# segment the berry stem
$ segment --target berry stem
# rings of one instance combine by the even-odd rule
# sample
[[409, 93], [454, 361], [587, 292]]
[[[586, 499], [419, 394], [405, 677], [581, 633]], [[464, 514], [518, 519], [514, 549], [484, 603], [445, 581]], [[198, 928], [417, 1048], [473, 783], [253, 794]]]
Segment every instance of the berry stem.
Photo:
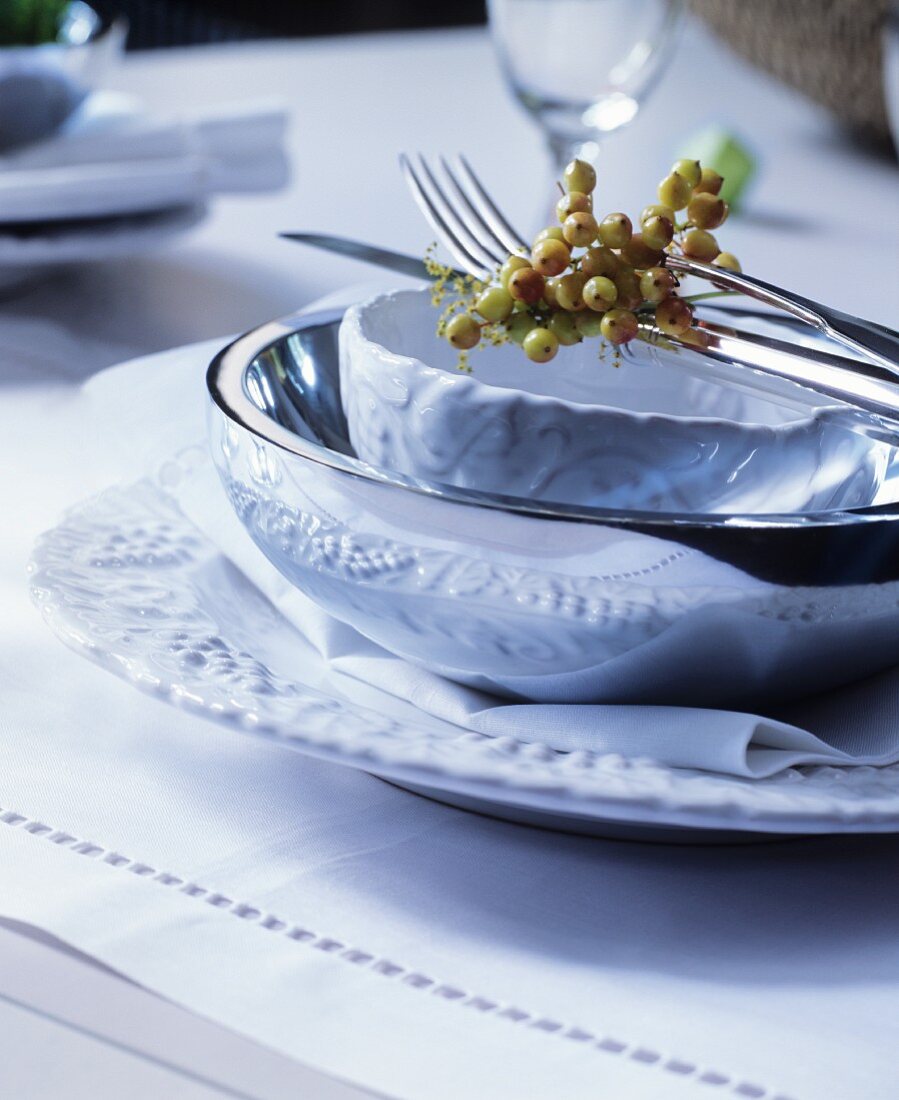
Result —
[[690, 295], [683, 296], [683, 300], [690, 303], [711, 299], [726, 297], [733, 297], [740, 296], [740, 292], [723, 290], [721, 291], [713, 291]]

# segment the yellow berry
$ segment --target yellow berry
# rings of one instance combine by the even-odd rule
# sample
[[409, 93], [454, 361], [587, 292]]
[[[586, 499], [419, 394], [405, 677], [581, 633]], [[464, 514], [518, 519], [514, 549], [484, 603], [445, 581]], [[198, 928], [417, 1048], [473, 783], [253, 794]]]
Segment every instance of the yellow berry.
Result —
[[679, 336], [686, 332], [692, 325], [693, 313], [689, 304], [680, 298], [672, 296], [667, 298], [656, 306], [655, 320], [658, 327], [664, 334]]
[[538, 327], [531, 330], [524, 338], [522, 346], [527, 357], [535, 362], [542, 363], [550, 361], [556, 355], [559, 345], [558, 337], [547, 328]]
[[587, 212], [592, 212], [592, 197], [588, 194], [580, 192], [572, 192], [561, 196], [556, 205], [556, 211], [560, 222], [564, 222], [572, 213]]
[[673, 223], [666, 218], [659, 216], [653, 216], [643, 222], [641, 236], [644, 243], [650, 248], [660, 250], [665, 248], [673, 239], [674, 231]]
[[661, 203], [675, 211], [682, 209], [687, 205], [693, 189], [690, 183], [677, 172], [673, 172], [660, 183], [658, 189], [658, 197]]
[[742, 270], [740, 263], [736, 256], [729, 252], [721, 252], [713, 261], [713, 265], [739, 274]]
[[676, 173], [683, 177], [694, 189], [700, 181], [702, 173], [700, 162], [698, 160], [682, 159], [676, 162], [672, 167], [672, 173]]
[[629, 310], [635, 309], [642, 304], [643, 296], [640, 287], [640, 280], [633, 268], [625, 268], [613, 277], [618, 293], [616, 304], [620, 307]]
[[512, 312], [514, 305], [514, 300], [508, 291], [499, 286], [489, 286], [478, 297], [474, 308], [487, 322], [496, 322], [506, 320]]
[[669, 296], [673, 291], [676, 285], [675, 279], [671, 272], [662, 267], [654, 267], [645, 271], [640, 278], [640, 289], [643, 299], [649, 302], [656, 303], [660, 302]]
[[533, 269], [544, 277], [560, 275], [568, 266], [571, 259], [570, 249], [564, 241], [549, 238], [537, 243], [532, 252]]
[[715, 229], [725, 221], [728, 211], [727, 204], [719, 197], [708, 192], [699, 192], [692, 196], [687, 207], [687, 215], [690, 222], [695, 226], [701, 229]]
[[565, 240], [564, 239], [561, 228], [558, 226], [546, 227], [538, 233], [534, 239], [532, 247], [534, 247], [542, 241], [549, 238], [561, 241]]
[[446, 329], [446, 337], [453, 346], [462, 350], [467, 350], [476, 346], [480, 340], [481, 330], [477, 320], [468, 313], [455, 315], [448, 323]]
[[564, 181], [568, 190], [588, 193], [593, 191], [596, 185], [596, 171], [592, 165], [581, 159], [575, 159], [568, 164], [564, 171]]
[[614, 345], [619, 345], [629, 342], [637, 336], [639, 329], [637, 317], [629, 310], [618, 308], [614, 308], [604, 314], [601, 323], [601, 334]]
[[530, 266], [527, 266], [513, 272], [508, 282], [508, 291], [513, 298], [532, 306], [542, 298], [544, 287], [544, 277]]
[[643, 234], [635, 234], [630, 241], [621, 251], [621, 257], [630, 265], [641, 269], [658, 265], [664, 256], [662, 249], [652, 247], [644, 239]]
[[621, 269], [621, 262], [616, 254], [606, 247], [601, 246], [588, 248], [581, 258], [580, 265], [580, 270], [589, 277], [597, 275], [611, 276]]
[[587, 279], [580, 273], [572, 273], [557, 279], [555, 293], [558, 306], [569, 311], [575, 312], [586, 308], [583, 296], [583, 289]]
[[717, 241], [713, 235], [702, 229], [692, 229], [685, 235], [683, 243], [683, 252], [688, 257], [703, 262], [709, 262], [715, 259], [720, 251]]
[[503, 288], [507, 290], [510, 279], [514, 272], [531, 266], [530, 262], [522, 256], [511, 255], [505, 262], [500, 269], [500, 281]]
[[702, 168], [700, 181], [695, 186], [694, 191], [703, 193], [707, 192], [715, 195], [719, 194], [724, 181], [723, 177], [711, 168]]
[[617, 287], [612, 280], [604, 276], [594, 276], [587, 281], [583, 288], [583, 298], [589, 308], [595, 311], [605, 311], [615, 303], [618, 295]]
[[596, 220], [592, 213], [584, 211], [572, 213], [563, 224], [563, 235], [569, 244], [576, 247], [585, 247], [593, 243], [597, 237], [598, 228]]
[[612, 213], [605, 217], [599, 225], [598, 234], [601, 243], [610, 248], [623, 248], [631, 238], [633, 229], [631, 221], [624, 213]]

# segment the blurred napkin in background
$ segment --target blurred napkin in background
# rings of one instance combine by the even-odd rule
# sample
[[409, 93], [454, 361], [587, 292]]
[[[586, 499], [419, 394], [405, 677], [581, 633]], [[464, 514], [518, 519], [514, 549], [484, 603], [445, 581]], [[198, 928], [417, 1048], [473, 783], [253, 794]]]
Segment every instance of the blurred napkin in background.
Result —
[[217, 193], [261, 192], [279, 190], [289, 179], [288, 161], [283, 146], [287, 112], [279, 103], [268, 100], [219, 106], [170, 118], [145, 113], [137, 101], [105, 91], [91, 96], [55, 136], [0, 157], [0, 223], [112, 216], [194, 203]]

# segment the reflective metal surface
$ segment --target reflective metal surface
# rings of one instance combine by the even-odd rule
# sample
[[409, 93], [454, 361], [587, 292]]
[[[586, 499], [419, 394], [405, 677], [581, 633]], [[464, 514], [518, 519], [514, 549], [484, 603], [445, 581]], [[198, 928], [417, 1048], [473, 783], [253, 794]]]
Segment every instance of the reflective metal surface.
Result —
[[611, 511], [506, 498], [418, 481], [361, 463], [352, 456], [340, 401], [337, 355], [338, 312], [270, 324], [240, 339], [215, 359], [208, 372], [211, 451], [233, 506], [255, 542], [283, 574], [328, 611], [396, 653], [464, 683], [521, 698], [574, 702], [639, 702], [746, 707], [838, 685], [899, 662], [899, 517], [895, 463], [886, 463], [876, 497], [864, 507], [793, 515], [701, 515]]
[[[714, 318], [714, 306], [705, 310], [710, 314], [701, 323], [704, 339], [704, 347], [661, 332], [645, 321], [640, 327], [650, 340], [690, 349], [731, 365], [737, 364], [776, 378], [784, 378], [877, 415], [893, 420], [899, 417], [899, 389], [895, 365], [888, 367], [841, 356], [819, 348], [813, 351], [794, 341], [782, 341], [748, 331], [740, 325], [741, 318], [751, 317], [754, 313], [742, 307], [727, 308], [726, 314], [731, 324], [720, 324]], [[416, 257], [335, 235], [285, 231], [280, 237], [302, 244], [362, 261], [428, 282], [431, 278], [424, 262]], [[785, 313], [782, 321], [802, 328], [809, 324], [808, 316]]]

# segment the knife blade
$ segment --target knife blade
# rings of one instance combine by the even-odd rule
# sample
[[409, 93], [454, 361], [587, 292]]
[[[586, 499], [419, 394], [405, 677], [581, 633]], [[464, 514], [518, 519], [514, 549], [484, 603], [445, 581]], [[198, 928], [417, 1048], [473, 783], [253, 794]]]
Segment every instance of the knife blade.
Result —
[[[704, 320], [701, 325], [712, 338], [710, 348], [698, 349], [672, 337], [666, 337], [673, 344], [689, 348], [709, 358], [721, 360], [777, 378], [786, 379], [825, 396], [831, 397], [893, 421], [899, 419], [899, 401], [895, 393], [895, 382], [885, 387], [885, 372], [874, 365], [779, 340]], [[372, 264], [417, 279], [430, 281], [431, 277], [423, 261], [415, 257], [351, 239], [325, 234], [298, 232], [281, 232], [282, 238]], [[727, 305], [726, 309], [733, 314], [765, 318], [766, 314]], [[786, 322], [794, 319], [780, 315]]]
[[[431, 279], [424, 262], [416, 257], [346, 238], [331, 235], [301, 232], [283, 232], [278, 235], [282, 238], [379, 266], [415, 278], [429, 281]], [[456, 274], [463, 274], [460, 270]]]

